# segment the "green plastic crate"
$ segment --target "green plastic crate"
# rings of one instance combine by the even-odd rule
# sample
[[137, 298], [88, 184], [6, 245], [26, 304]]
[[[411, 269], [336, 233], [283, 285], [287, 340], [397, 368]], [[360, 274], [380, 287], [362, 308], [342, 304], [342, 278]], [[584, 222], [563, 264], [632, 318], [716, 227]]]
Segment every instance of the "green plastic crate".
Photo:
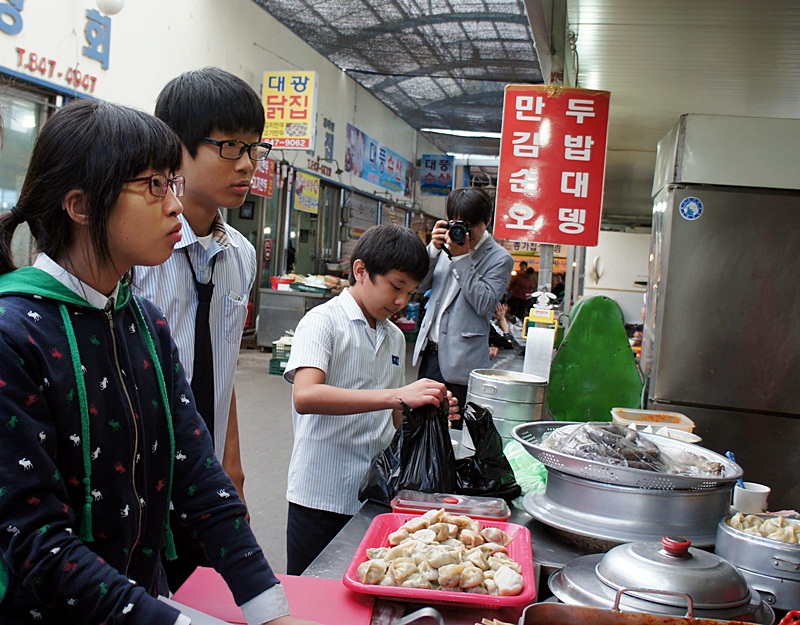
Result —
[[269, 373], [273, 375], [280, 375], [282, 376], [286, 369], [287, 363], [288, 365], [288, 360], [284, 360], [275, 358], [270, 359]]
[[280, 360], [288, 360], [291, 350], [291, 344], [280, 343], [276, 341], [272, 343], [272, 358]]

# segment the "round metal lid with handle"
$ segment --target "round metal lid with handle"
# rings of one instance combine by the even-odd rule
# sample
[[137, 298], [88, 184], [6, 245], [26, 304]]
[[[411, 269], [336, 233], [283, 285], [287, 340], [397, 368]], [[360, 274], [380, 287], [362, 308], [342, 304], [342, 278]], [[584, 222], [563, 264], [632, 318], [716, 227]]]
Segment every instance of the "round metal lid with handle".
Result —
[[[744, 576], [729, 563], [712, 553], [693, 548], [690, 541], [682, 537], [663, 537], [661, 544], [648, 542], [627, 543], [611, 549], [596, 566], [596, 575], [605, 584], [615, 590], [623, 588], [655, 588], [675, 593], [686, 593], [691, 595], [696, 609], [710, 609], [714, 610], [739, 607], [750, 602], [750, 591]], [[683, 601], [671, 595], [641, 595], [634, 592], [630, 594], [668, 605], [682, 605]]]
[[618, 545], [605, 554], [594, 554], [577, 557], [552, 574], [548, 580], [548, 586], [556, 597], [565, 604], [618, 609], [627, 612], [638, 612], [657, 615], [684, 615], [688, 617], [743, 621], [765, 625], [774, 625], [775, 614], [758, 592], [749, 587], [743, 575], [730, 564], [714, 554], [690, 547], [690, 542], [683, 537], [665, 537], [661, 542], [641, 542]]

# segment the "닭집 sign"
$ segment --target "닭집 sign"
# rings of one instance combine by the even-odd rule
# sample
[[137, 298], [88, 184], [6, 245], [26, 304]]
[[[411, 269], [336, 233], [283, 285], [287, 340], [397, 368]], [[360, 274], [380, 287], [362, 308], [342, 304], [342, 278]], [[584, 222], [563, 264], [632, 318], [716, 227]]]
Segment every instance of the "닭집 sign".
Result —
[[494, 233], [495, 239], [584, 246], [595, 246], [598, 240], [603, 195], [610, 92], [553, 86], [521, 85], [507, 85], [505, 91]]

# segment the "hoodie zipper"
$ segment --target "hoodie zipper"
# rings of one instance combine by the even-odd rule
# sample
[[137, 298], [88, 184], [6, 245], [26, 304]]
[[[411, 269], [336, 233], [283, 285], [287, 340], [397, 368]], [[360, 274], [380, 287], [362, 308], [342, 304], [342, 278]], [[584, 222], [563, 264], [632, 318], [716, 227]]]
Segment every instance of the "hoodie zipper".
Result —
[[133, 547], [129, 552], [124, 574], [128, 572], [135, 547], [140, 541], [142, 533], [142, 521], [143, 513], [141, 505], [141, 501], [136, 484], [136, 458], [139, 452], [139, 428], [135, 416], [135, 410], [125, 380], [122, 370], [119, 363], [119, 356], [112, 310], [104, 310], [109, 323], [113, 353], [113, 357], [119, 379], [123, 389], [128, 404], [130, 417], [133, 421], [134, 441], [134, 447], [131, 459], [131, 482], [135, 497], [135, 505], [138, 510], [137, 535]]

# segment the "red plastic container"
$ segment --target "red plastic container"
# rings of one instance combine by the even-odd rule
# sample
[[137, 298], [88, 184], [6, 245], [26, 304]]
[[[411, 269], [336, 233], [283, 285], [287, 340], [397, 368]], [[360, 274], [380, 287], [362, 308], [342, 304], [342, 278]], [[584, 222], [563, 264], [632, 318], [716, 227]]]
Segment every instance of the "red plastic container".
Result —
[[425, 493], [409, 490], [401, 490], [391, 502], [392, 511], [396, 513], [422, 514], [430, 510], [443, 508], [452, 514], [465, 515], [477, 520], [506, 521], [512, 512], [504, 499], [478, 496], [470, 496], [442, 493]]
[[520, 564], [523, 578], [523, 591], [517, 596], [492, 596], [442, 590], [421, 589], [364, 584], [358, 579], [357, 570], [359, 565], [367, 560], [366, 552], [367, 548], [388, 546], [388, 536], [408, 520], [421, 515], [389, 513], [376, 516], [358, 547], [355, 555], [343, 577], [343, 584], [355, 592], [428, 604], [455, 604], [477, 606], [489, 609], [524, 606], [534, 602], [536, 597], [536, 584], [530, 531], [521, 525], [497, 521], [481, 520], [481, 526], [500, 528], [514, 539], [507, 545], [508, 556]]

